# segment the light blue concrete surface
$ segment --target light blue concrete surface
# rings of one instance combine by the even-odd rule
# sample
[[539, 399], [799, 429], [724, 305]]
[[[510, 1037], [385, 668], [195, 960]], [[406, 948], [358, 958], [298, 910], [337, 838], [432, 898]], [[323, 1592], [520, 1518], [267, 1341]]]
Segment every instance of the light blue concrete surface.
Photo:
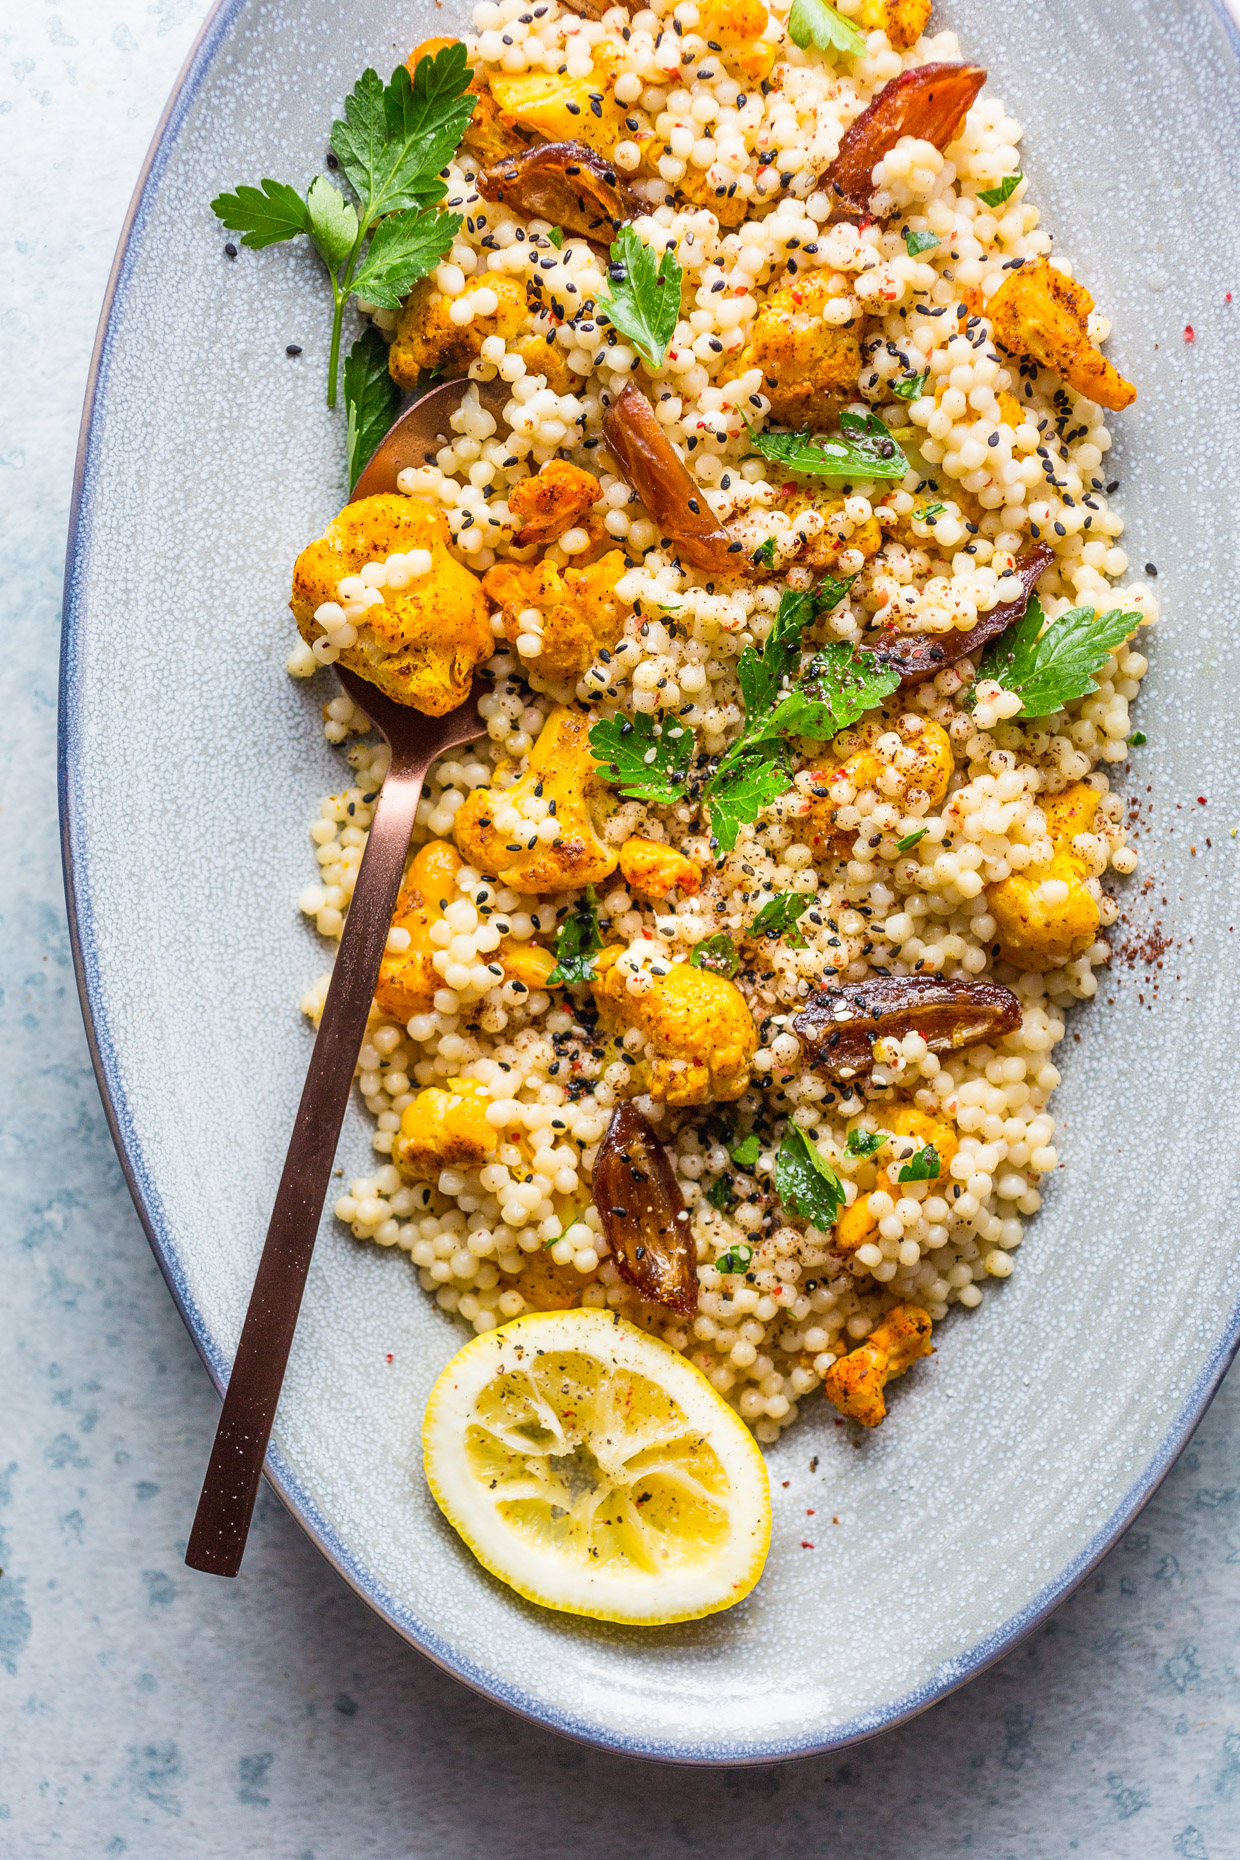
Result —
[[534, 1860], [669, 1860], [681, 1854], [905, 1860], [1234, 1860], [1240, 1845], [1240, 1376], [1234, 1372], [1162, 1491], [1083, 1591], [1001, 1666], [915, 1723], [839, 1758], [773, 1770], [715, 1775], [657, 1770], [579, 1750], [509, 1718], [434, 1671], [378, 1623], [319, 1558], [273, 1500], [262, 1498], [243, 1578], [229, 1586], [187, 1572], [180, 1559], [216, 1415], [215, 1400], [153, 1264], [120, 1177], [88, 1065], [68, 953], [55, 838], [55, 680], [61, 561], [78, 415], [97, 310], [127, 198], [162, 103], [206, 7], [197, 0], [16, 0], [0, 20], [0, 137], [6, 180], [0, 247], [0, 579], [7, 611], [7, 726], [0, 737], [0, 1143], [5, 1165], [0, 1352], [0, 1854], [297, 1860]]

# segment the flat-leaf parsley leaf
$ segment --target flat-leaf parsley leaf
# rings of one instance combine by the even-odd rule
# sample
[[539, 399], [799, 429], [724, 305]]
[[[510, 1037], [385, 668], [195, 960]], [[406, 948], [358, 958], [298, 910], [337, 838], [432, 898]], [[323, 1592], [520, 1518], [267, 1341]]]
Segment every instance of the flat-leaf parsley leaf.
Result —
[[750, 442], [759, 454], [792, 473], [838, 479], [903, 479], [910, 466], [886, 425], [874, 415], [861, 416], [842, 414], [840, 434], [816, 439], [808, 430], [797, 432], [750, 432]]
[[695, 753], [695, 737], [685, 726], [673, 721], [664, 722], [657, 730], [652, 716], [639, 711], [632, 717], [621, 715], [595, 723], [590, 733], [590, 746], [600, 766], [599, 774], [616, 785], [626, 797], [667, 804], [683, 799], [687, 773]]
[[609, 294], [598, 299], [598, 307], [620, 333], [629, 339], [652, 368], [662, 367], [680, 315], [682, 271], [673, 250], [666, 250], [657, 258], [632, 225], [624, 225], [610, 249]]
[[388, 368], [388, 346], [373, 327], [367, 327], [352, 347], [345, 361], [343, 373], [343, 389], [347, 418], [347, 459], [350, 493], [394, 419], [401, 396]]
[[761, 1140], [755, 1132], [751, 1132], [734, 1148], [730, 1152], [731, 1159], [739, 1167], [749, 1170], [758, 1159], [761, 1151]]
[[935, 249], [940, 243], [939, 237], [930, 232], [914, 231], [906, 227], [902, 233], [908, 254], [912, 257], [917, 257], [928, 251]]
[[805, 51], [812, 43], [821, 51], [840, 51], [851, 57], [862, 57], [866, 51], [866, 38], [826, 0], [794, 0], [789, 17], [788, 32], [795, 45]]
[[839, 1178], [807, 1133], [798, 1126], [790, 1124], [781, 1144], [776, 1163], [776, 1187], [780, 1200], [797, 1211], [823, 1232], [832, 1226], [844, 1201], [844, 1192]]
[[1037, 595], [1033, 595], [1021, 620], [988, 649], [979, 669], [978, 681], [993, 680], [1022, 698], [1021, 718], [1034, 719], [1051, 714], [1098, 689], [1092, 677], [1107, 661], [1115, 647], [1124, 642], [1141, 623], [1139, 613], [1114, 609], [1099, 617], [1093, 607], [1076, 607], [1045, 626], [1045, 614]]

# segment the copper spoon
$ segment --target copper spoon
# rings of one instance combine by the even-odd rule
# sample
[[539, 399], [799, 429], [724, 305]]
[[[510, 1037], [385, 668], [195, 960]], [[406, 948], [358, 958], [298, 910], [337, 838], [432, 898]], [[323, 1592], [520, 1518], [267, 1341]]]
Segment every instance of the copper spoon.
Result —
[[[347, 694], [382, 732], [391, 750], [390, 765], [378, 797], [329, 988], [185, 1558], [189, 1567], [231, 1577], [239, 1571], [342, 1123], [403, 872], [426, 770], [445, 752], [484, 733], [476, 705], [477, 685], [468, 702], [438, 719], [389, 700], [373, 686], [337, 666], [337, 674]], [[363, 473], [350, 500], [396, 489], [396, 476], [405, 466], [424, 464], [449, 437], [448, 419], [472, 383], [462, 380], [442, 384], [413, 404], [395, 423]]]

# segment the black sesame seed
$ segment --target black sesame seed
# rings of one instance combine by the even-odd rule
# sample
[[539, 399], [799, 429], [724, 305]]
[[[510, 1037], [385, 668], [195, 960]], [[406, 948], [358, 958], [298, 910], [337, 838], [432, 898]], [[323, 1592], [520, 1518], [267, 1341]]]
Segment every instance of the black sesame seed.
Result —
[[225, 244], [224, 249], [225, 255], [231, 260], [235, 260], [238, 255], [238, 250], [235, 244], [230, 241]]

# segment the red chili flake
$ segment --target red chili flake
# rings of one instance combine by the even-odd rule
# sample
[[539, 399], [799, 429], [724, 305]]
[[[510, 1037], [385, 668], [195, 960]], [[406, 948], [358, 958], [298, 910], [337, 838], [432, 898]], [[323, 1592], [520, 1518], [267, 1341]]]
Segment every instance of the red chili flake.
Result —
[[1185, 325], [1184, 337], [1185, 341], [1189, 343], [1195, 342], [1195, 331], [1192, 325]]
[[1197, 796], [1198, 804], [1203, 805], [1207, 805], [1207, 797], [1203, 796]]
[[1228, 292], [1225, 296], [1225, 300], [1228, 304], [1232, 302], [1232, 293]]
[[791, 1481], [782, 1481], [781, 1485], [783, 1489], [787, 1489]]
[[814, 1509], [807, 1509], [805, 1516], [811, 1516], [815, 1515]]
[[805, 1548], [812, 1549], [815, 1547], [813, 1543], [802, 1539], [800, 1547]]
[[394, 1361], [394, 1357], [392, 1353], [387, 1353], [385, 1360], [390, 1364]]

